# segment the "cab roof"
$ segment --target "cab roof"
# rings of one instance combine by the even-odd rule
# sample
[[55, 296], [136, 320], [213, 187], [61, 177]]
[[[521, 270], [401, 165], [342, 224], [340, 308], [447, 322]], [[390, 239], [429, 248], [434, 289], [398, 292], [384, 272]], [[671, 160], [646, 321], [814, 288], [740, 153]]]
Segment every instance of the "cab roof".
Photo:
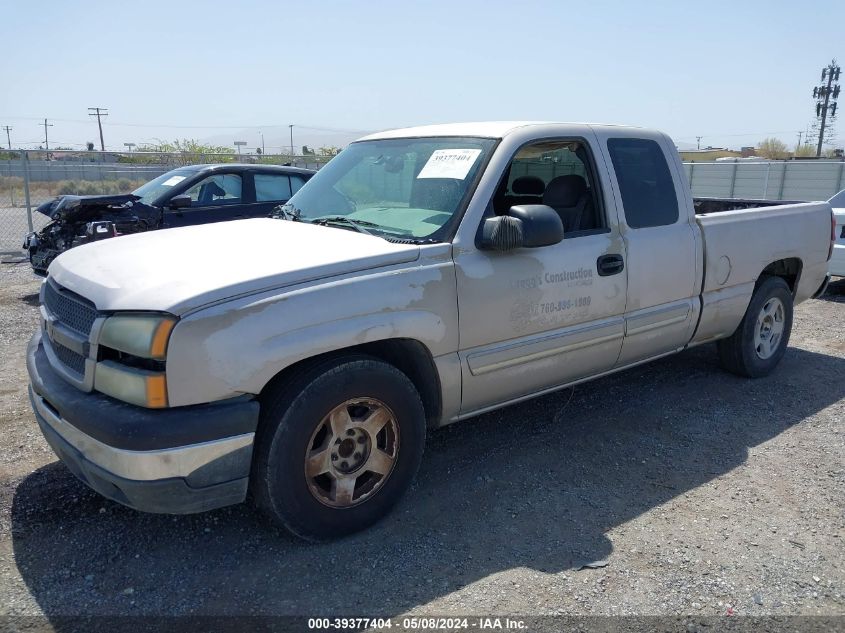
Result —
[[368, 135], [358, 140], [363, 141], [383, 139], [418, 137], [453, 136], [479, 137], [500, 139], [520, 129], [528, 127], [555, 126], [594, 126], [636, 129], [630, 126], [609, 126], [605, 124], [597, 124], [566, 122], [542, 121], [493, 121], [489, 122], [477, 122], [457, 123], [430, 125], [383, 131]]

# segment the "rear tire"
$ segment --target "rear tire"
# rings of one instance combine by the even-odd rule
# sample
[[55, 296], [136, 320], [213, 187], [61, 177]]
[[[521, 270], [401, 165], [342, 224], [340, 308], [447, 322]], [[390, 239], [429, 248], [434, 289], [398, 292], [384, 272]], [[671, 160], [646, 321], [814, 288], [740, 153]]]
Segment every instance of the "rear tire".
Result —
[[424, 410], [419, 394], [408, 377], [392, 365], [368, 356], [349, 356], [313, 366], [302, 375], [271, 391], [262, 404], [251, 486], [256, 503], [274, 521], [301, 538], [318, 541], [340, 537], [366, 528], [387, 514], [410, 485], [419, 467], [424, 447], [426, 427]]
[[755, 291], [741, 323], [730, 337], [717, 342], [720, 361], [724, 369], [741, 376], [755, 378], [767, 375], [776, 367], [785, 353], [791, 331], [793, 316], [793, 297], [787, 284], [781, 277], [766, 277]]

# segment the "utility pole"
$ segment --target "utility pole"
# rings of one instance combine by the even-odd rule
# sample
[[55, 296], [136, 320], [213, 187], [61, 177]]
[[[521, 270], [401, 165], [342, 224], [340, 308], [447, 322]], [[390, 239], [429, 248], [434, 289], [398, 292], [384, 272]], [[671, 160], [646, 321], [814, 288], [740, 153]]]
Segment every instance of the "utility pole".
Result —
[[13, 128], [7, 125], [8, 126], [2, 126], [5, 131], [7, 135], [8, 149], [10, 150], [12, 149], [11, 145], [10, 136], [10, 132]]
[[798, 133], [798, 141], [796, 147], [796, 155], [800, 151], [802, 139], [804, 132], [800, 131]]
[[703, 136], [696, 136], [697, 142], [697, 149], [701, 150], [700, 149], [700, 141], [702, 137]]
[[839, 84], [833, 82], [838, 82], [841, 70], [834, 59], [829, 65], [822, 70], [821, 79], [823, 83], [826, 79], [826, 85], [814, 87], [813, 92], [813, 97], [817, 99], [816, 108], [816, 115], [820, 120], [820, 127], [816, 154], [816, 158], [821, 157], [828, 114], [833, 118], [836, 116], [837, 100], [840, 92], [840, 88]]
[[101, 119], [102, 116], [108, 116], [107, 108], [95, 107], [89, 107], [89, 116], [96, 116], [98, 124], [101, 144], [101, 151], [105, 152], [103, 133]]
[[46, 118], [45, 117], [43, 125], [45, 134], [45, 151], [49, 151], [48, 131], [48, 127], [53, 127], [53, 124], [48, 124], [48, 119]]
[[289, 123], [290, 135], [291, 159], [293, 159], [294, 154], [293, 133], [293, 129], [294, 125]]

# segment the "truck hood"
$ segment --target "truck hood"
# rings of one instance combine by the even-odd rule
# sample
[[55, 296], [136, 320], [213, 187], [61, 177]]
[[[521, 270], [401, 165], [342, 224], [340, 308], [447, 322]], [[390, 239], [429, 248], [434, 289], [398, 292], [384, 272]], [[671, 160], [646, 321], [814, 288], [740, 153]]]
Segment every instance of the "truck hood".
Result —
[[273, 219], [249, 219], [134, 234], [83, 245], [61, 254], [49, 267], [49, 275], [62, 286], [90, 300], [102, 311], [133, 310], [161, 311], [181, 315], [208, 304], [262, 291], [378, 267], [414, 261], [419, 255], [419, 246], [390, 243], [381, 238], [344, 229]]
[[64, 195], [42, 204], [37, 207], [37, 211], [55, 220], [61, 218], [68, 220], [74, 220], [82, 216], [96, 215], [98, 212], [123, 206], [131, 202], [139, 200], [139, 196], [132, 194], [122, 194], [120, 195], [94, 195], [88, 196]]

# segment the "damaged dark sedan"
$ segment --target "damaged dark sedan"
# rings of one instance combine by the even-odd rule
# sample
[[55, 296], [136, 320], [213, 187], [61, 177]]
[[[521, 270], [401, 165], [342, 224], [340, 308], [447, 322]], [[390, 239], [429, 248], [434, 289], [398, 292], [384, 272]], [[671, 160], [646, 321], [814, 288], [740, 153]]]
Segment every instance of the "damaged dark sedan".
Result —
[[172, 170], [143, 185], [130, 194], [82, 196], [64, 195], [39, 206], [36, 210], [53, 220], [41, 230], [26, 235], [23, 245], [34, 271], [45, 276], [49, 264], [61, 253], [73, 247], [93, 241], [144, 231], [248, 218], [268, 216], [277, 205], [284, 203], [313, 176], [313, 171], [299, 168], [264, 165], [222, 164], [187, 166]]

